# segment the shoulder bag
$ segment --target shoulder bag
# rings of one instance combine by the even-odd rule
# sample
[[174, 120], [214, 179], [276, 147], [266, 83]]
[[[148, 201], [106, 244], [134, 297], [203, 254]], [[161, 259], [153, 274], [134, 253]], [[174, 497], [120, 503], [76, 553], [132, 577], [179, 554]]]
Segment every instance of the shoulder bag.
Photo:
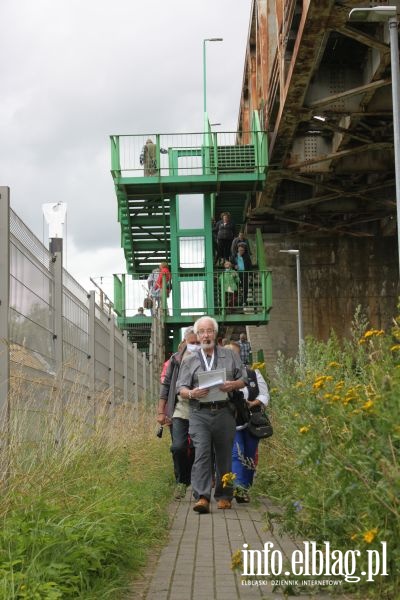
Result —
[[259, 439], [267, 438], [273, 436], [273, 428], [269, 418], [265, 411], [261, 410], [262, 411], [252, 412], [250, 410], [250, 416], [247, 429], [252, 436]]

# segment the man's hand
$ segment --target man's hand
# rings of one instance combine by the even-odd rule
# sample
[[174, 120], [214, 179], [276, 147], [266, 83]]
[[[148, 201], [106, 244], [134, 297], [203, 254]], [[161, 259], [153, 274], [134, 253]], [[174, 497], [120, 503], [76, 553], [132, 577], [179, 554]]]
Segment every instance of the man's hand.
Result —
[[239, 389], [237, 381], [226, 381], [223, 385], [219, 386], [219, 389], [224, 392], [228, 392], [226, 393], [232, 392], [237, 389]]
[[168, 417], [163, 413], [159, 413], [157, 416], [157, 422], [161, 425], [170, 425], [171, 423], [171, 421], [169, 417]]

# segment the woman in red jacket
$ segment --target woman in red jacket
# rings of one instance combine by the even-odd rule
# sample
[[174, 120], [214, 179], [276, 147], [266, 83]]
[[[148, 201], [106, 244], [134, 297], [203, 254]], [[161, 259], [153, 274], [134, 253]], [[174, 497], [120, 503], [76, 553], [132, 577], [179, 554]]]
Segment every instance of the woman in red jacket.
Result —
[[168, 268], [168, 264], [165, 262], [160, 262], [160, 271], [157, 279], [154, 285], [154, 291], [160, 290], [160, 293], [163, 287], [164, 278], [165, 278], [166, 290], [167, 298], [169, 295], [172, 287], [171, 284], [171, 273]]

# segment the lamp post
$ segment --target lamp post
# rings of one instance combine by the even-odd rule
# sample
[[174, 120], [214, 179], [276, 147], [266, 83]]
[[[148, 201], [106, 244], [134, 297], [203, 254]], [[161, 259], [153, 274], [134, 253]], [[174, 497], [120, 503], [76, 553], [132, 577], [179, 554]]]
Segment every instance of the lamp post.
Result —
[[301, 281], [300, 258], [300, 251], [297, 249], [291, 249], [287, 250], [280, 250], [281, 253], [285, 253], [296, 256], [296, 269], [297, 291], [297, 302], [298, 324], [298, 341], [299, 353], [300, 365], [303, 365], [303, 346], [304, 342], [303, 335], [302, 303], [301, 296]]
[[203, 40], [203, 103], [204, 121], [206, 118], [207, 109], [206, 86], [206, 43], [209, 42], [222, 42], [224, 38], [208, 38]]
[[372, 8], [355, 8], [350, 11], [349, 16], [350, 21], [366, 22], [387, 22], [389, 27], [391, 61], [392, 83], [393, 126], [394, 130], [394, 151], [395, 173], [396, 204], [397, 218], [398, 250], [398, 262], [400, 270], [400, 146], [400, 84], [399, 58], [398, 35], [397, 6], [377, 6]]

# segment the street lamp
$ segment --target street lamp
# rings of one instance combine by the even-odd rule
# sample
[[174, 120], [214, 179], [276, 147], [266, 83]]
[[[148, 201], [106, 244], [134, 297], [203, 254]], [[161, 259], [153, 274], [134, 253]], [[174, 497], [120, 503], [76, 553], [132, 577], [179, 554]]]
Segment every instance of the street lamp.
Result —
[[371, 8], [355, 8], [350, 11], [349, 16], [350, 21], [379, 22], [388, 22], [389, 29], [391, 60], [392, 84], [393, 123], [394, 131], [394, 151], [395, 173], [396, 204], [397, 218], [398, 250], [399, 269], [400, 267], [400, 146], [400, 116], [399, 112], [400, 106], [400, 82], [399, 59], [398, 36], [397, 6], [378, 6]]
[[302, 305], [301, 296], [301, 282], [300, 259], [300, 251], [297, 249], [291, 249], [287, 250], [280, 250], [281, 253], [285, 253], [296, 256], [296, 265], [297, 287], [297, 301], [298, 323], [298, 337], [299, 353], [300, 365], [303, 366], [303, 346], [304, 342], [303, 335]]
[[206, 118], [207, 109], [206, 92], [206, 42], [222, 42], [224, 38], [208, 38], [203, 40], [203, 106], [204, 118]]

